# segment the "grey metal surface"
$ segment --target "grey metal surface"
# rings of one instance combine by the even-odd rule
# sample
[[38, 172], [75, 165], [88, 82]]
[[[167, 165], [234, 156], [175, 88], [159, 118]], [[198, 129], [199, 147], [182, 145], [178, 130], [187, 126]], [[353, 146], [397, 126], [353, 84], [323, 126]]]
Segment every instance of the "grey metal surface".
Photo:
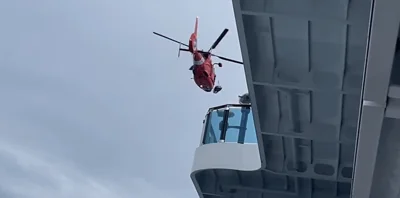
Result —
[[[392, 134], [391, 130], [400, 130], [390, 120], [384, 119], [385, 111], [391, 110], [387, 105], [387, 101], [388, 87], [390, 79], [396, 42], [398, 35], [400, 2], [396, 0], [375, 0], [373, 17], [371, 21], [371, 26], [368, 52], [366, 59], [365, 81], [363, 93], [363, 103], [358, 136], [355, 170], [353, 182], [352, 198], [373, 198], [377, 197], [388, 198], [393, 198], [398, 197], [397, 192], [400, 184], [398, 174], [393, 174], [389, 177], [384, 177], [396, 170], [393, 161], [397, 160], [397, 152], [388, 150], [393, 147], [385, 144], [391, 144], [398, 145], [396, 136]], [[388, 141], [387, 136], [391, 136], [394, 140]], [[395, 71], [392, 76], [397, 76]]]
[[346, 197], [350, 195], [353, 160], [362, 81], [371, 1], [366, 0], [338, 1], [320, 1], [306, 0], [300, 1], [278, 0], [233, 0], [248, 85], [258, 134], [263, 168], [256, 172], [240, 172], [232, 170], [216, 170], [204, 171], [199, 180], [204, 177], [204, 185], [222, 186], [234, 183], [235, 185], [225, 191], [236, 197]]
[[[204, 189], [204, 197], [267, 197], [276, 198], [315, 197], [340, 197], [373, 198], [397, 198], [400, 193], [399, 145], [400, 141], [400, 54], [398, 54], [391, 73], [396, 39], [400, 21], [400, 2], [395, 0], [374, 0], [375, 12], [370, 26], [370, 12], [372, 4], [370, 0], [319, 0], [233, 0], [234, 7], [248, 86], [253, 109], [263, 167], [259, 171], [249, 172], [230, 170], [206, 170], [197, 175], [197, 179]], [[355, 177], [352, 190], [351, 186], [351, 176]], [[388, 90], [389, 75], [391, 75], [390, 86]], [[357, 137], [358, 138], [357, 153], [355, 151]], [[368, 32], [370, 27], [371, 35], [369, 41]], [[354, 163], [356, 171], [353, 176]], [[362, 114], [359, 118], [360, 106]], [[365, 87], [363, 80], [365, 73]]]
[[[395, 10], [400, 10], [400, 2], [393, 0], [386, 0], [386, 4], [381, 4], [379, 8], [384, 11], [380, 16], [382, 21], [385, 20], [386, 27], [383, 32], [379, 26], [374, 30], [380, 32], [371, 38], [378, 42], [373, 49], [377, 50], [375, 59], [385, 59], [374, 64], [368, 64], [367, 71], [374, 69], [380, 73], [372, 72], [369, 74], [374, 78], [365, 78], [371, 82], [375, 79], [382, 78], [378, 82], [367, 84], [365, 88], [369, 88], [370, 95], [376, 95], [373, 100], [380, 102], [384, 109], [386, 118], [378, 118], [382, 120], [382, 127], [377, 131], [367, 127], [364, 131], [360, 130], [360, 134], [379, 134], [380, 138], [375, 138], [378, 142], [376, 155], [372, 155], [371, 150], [367, 156], [368, 150], [360, 148], [358, 152], [363, 151], [366, 157], [357, 159], [357, 168], [367, 164], [375, 164], [373, 171], [365, 170], [359, 174], [355, 174], [354, 182], [353, 197], [366, 197], [373, 198], [377, 197], [384, 198], [398, 198], [400, 193], [400, 151], [400, 82], [400, 49], [396, 53], [392, 53], [395, 49], [400, 47], [398, 27], [400, 22], [400, 13]], [[372, 145], [366, 145], [371, 142], [366, 142], [364, 147], [370, 150]], [[381, 121], [373, 117], [369, 120], [365, 122]], [[387, 79], [390, 74], [390, 88], [387, 89], [388, 80]], [[377, 158], [370, 161], [371, 156]], [[395, 47], [395, 42], [397, 38], [397, 47]], [[369, 176], [370, 180], [364, 179]], [[370, 190], [366, 190], [370, 185]], [[355, 173], [359, 172], [358, 168]], [[380, 22], [376, 19], [376, 23]], [[394, 60], [392, 65], [393, 55]], [[382, 93], [382, 90], [387, 91]], [[374, 86], [366, 87], [370, 85]]]

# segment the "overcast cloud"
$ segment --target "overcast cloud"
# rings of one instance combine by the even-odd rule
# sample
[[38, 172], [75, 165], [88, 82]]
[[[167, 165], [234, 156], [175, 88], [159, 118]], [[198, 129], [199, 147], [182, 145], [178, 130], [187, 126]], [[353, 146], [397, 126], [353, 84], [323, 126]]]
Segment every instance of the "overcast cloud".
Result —
[[191, 56], [183, 54], [177, 59], [177, 45], [152, 35], [153, 30], [186, 42], [193, 30], [195, 17], [199, 15], [199, 48], [208, 48], [226, 26], [230, 31], [214, 53], [241, 60], [241, 56], [231, 2], [227, 0], [205, 0], [201, 2], [193, 0], [84, 0], [71, 0], [65, 1], [43, 0], [28, 1], [16, 0], [0, 1], [0, 198], [105, 198], [125, 197], [136, 198], [184, 198], [197, 196], [189, 176], [193, 160], [193, 154], [199, 143], [204, 115], [209, 107], [238, 101], [237, 96], [247, 90], [242, 66], [228, 63], [222, 68], [217, 68], [217, 75], [223, 88], [218, 96], [200, 91], [190, 78]]

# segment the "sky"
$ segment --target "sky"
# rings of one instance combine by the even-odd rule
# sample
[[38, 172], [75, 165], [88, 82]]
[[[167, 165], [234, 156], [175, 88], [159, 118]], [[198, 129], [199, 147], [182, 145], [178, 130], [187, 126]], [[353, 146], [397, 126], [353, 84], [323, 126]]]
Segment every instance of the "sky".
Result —
[[14, 0], [0, 2], [0, 198], [126, 198], [179, 198], [198, 197], [191, 180], [190, 175], [195, 149], [199, 146], [203, 118], [209, 107], [238, 101], [238, 95], [245, 93], [247, 89], [242, 66], [225, 62], [223, 68], [216, 68], [218, 80], [224, 89], [217, 95], [200, 91], [191, 79], [192, 73], [188, 69], [192, 64], [190, 54], [184, 54], [178, 59], [178, 45], [153, 35], [153, 30], [187, 43], [194, 26], [195, 17], [199, 15], [199, 48], [207, 49], [225, 28], [231, 29], [214, 53], [240, 60], [241, 56], [231, 1], [159, 0], [71, 0], [65, 1], [43, 0], [27, 1]]

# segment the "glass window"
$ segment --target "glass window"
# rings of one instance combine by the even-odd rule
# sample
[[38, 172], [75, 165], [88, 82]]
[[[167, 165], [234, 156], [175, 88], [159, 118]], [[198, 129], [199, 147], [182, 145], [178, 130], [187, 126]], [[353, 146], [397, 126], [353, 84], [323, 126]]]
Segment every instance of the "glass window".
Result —
[[207, 119], [204, 137], [203, 144], [217, 143], [220, 139], [221, 135], [221, 126], [223, 125], [224, 109], [219, 109], [212, 111], [209, 115]]
[[[233, 107], [231, 106], [229, 110], [229, 115], [226, 124], [225, 142], [244, 143], [257, 143], [256, 131], [254, 124], [253, 115], [250, 107], [245, 107], [239, 106]], [[218, 143], [221, 137], [224, 126], [224, 122], [225, 106], [218, 109], [216, 109], [210, 112], [206, 120], [205, 127], [205, 131], [204, 135], [203, 144]]]
[[248, 121], [246, 127], [247, 128], [246, 133], [244, 140], [244, 143], [257, 143], [257, 138], [255, 126], [254, 121], [253, 114], [251, 110], [250, 113], [248, 115]]
[[257, 143], [256, 132], [255, 133], [254, 122], [253, 117], [250, 108], [242, 107], [233, 107], [231, 108], [230, 109], [230, 114], [228, 119], [228, 123], [226, 133], [225, 142], [251, 143]]
[[245, 128], [240, 128], [241, 114], [241, 108], [235, 107], [231, 107], [229, 113], [229, 115], [226, 130], [225, 142], [238, 142], [239, 137], [239, 133], [243, 133], [245, 132]]

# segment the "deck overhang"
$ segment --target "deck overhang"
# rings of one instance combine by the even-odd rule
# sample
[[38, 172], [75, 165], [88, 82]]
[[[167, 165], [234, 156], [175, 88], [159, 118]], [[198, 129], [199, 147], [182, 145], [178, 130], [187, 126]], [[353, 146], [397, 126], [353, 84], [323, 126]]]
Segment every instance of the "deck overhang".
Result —
[[199, 194], [203, 198], [225, 197], [254, 197], [289, 198], [293, 197], [334, 198], [347, 198], [351, 196], [358, 198], [395, 198], [399, 195], [400, 174], [400, 54], [395, 54], [396, 45], [400, 20], [400, 2], [395, 0], [344, 0], [332, 1], [250, 0], [233, 0], [233, 4], [249, 93], [251, 100], [261, 162], [260, 170], [232, 170], [228, 165], [201, 169], [191, 175]]
[[[375, 168], [383, 168], [375, 165], [380, 141], [380, 135], [385, 118], [400, 119], [400, 87], [389, 84], [399, 25], [399, 2], [394, 0], [358, 1], [341, 1], [331, 7], [337, 13], [324, 13], [331, 17], [301, 15], [295, 8], [284, 10], [283, 6], [272, 0], [256, 1], [251, 9], [244, 9], [240, 0], [234, 0], [233, 2], [249, 93], [252, 99], [255, 123], [258, 133], [260, 153], [266, 153], [266, 135], [277, 135], [268, 132], [261, 126], [267, 122], [263, 103], [267, 103], [271, 106], [282, 105], [281, 100], [270, 99], [267, 95], [260, 94], [260, 92], [277, 95], [270, 90], [301, 90], [298, 97], [289, 97], [288, 114], [292, 117], [290, 125], [295, 125], [296, 120], [293, 116], [302, 116], [311, 117], [312, 110], [302, 114], [295, 110], [298, 106], [292, 104], [304, 100], [312, 104], [312, 97], [306, 93], [317, 93], [338, 92], [343, 96], [339, 106], [344, 109], [338, 127], [348, 127], [357, 134], [357, 148], [352, 162], [355, 167], [352, 193], [353, 197], [370, 197], [374, 180]], [[335, 73], [341, 81], [338, 86], [330, 86], [320, 87], [300, 82], [301, 80], [313, 78], [311, 72], [313, 66], [318, 67], [310, 64], [313, 55], [310, 49], [310, 40], [313, 35], [310, 26], [312, 22], [322, 22], [326, 24], [340, 24], [344, 26], [345, 41], [336, 40], [337, 44], [348, 45], [342, 49], [346, 57], [338, 56], [343, 58], [343, 64], [336, 64], [337, 68], [327, 72]], [[276, 36], [291, 37], [290, 33], [277, 32], [273, 22], [293, 19], [293, 23], [286, 23], [293, 32], [304, 31], [303, 37], [297, 36], [300, 40], [308, 40], [308, 44], [303, 49], [309, 53], [304, 53], [304, 60], [308, 65], [304, 64], [303, 70], [309, 70], [303, 73], [295, 64], [302, 64], [302, 59], [295, 60], [291, 57], [288, 49], [286, 67], [278, 68], [280, 63], [285, 61], [279, 59], [276, 47]], [[249, 16], [254, 16], [253, 20], [258, 17], [258, 34], [264, 38], [259, 39], [256, 46], [250, 41], [256, 34], [249, 36], [249, 25], [243, 24]], [[292, 69], [300, 75], [304, 75], [304, 79], [297, 79], [284, 70]], [[275, 73], [282, 72], [286, 74], [287, 79], [282, 81], [277, 80]], [[294, 134], [293, 138], [314, 139], [318, 137], [310, 135], [306, 137]], [[266, 155], [260, 155], [264, 168], [267, 163]], [[359, 105], [358, 110], [345, 111], [352, 105]], [[359, 84], [359, 86], [346, 86], [346, 82], [353, 80], [353, 84]], [[352, 98], [352, 102], [346, 106], [346, 96]], [[331, 105], [333, 100], [326, 99], [325, 105]], [[288, 83], [290, 77], [299, 83]], [[266, 5], [272, 7], [269, 12], [264, 10]], [[303, 27], [299, 25], [302, 21], [308, 21]], [[353, 52], [353, 59], [349, 58], [349, 51]], [[392, 120], [390, 127], [393, 131], [395, 126]], [[333, 60], [325, 57], [328, 65]], [[319, 48], [319, 50], [330, 50], [326, 44], [326, 48]], [[269, 46], [261, 46], [268, 42], [272, 44]], [[373, 18], [369, 17], [373, 8]], [[260, 62], [260, 56], [264, 56], [264, 60]], [[294, 7], [301, 7], [298, 2]], [[322, 81], [331, 79], [327, 76]], [[355, 113], [361, 116], [352, 117]], [[380, 193], [384, 190], [373, 190]], [[265, 65], [273, 65], [270, 69]], [[260, 21], [263, 16], [266, 21]], [[360, 102], [355, 102], [354, 96]], [[336, 35], [344, 32], [337, 31]], [[274, 9], [281, 9], [279, 13]], [[267, 76], [263, 80], [261, 75]], [[279, 134], [283, 137], [288, 134]], [[274, 120], [279, 123], [279, 118]], [[274, 116], [271, 112], [268, 116]], [[299, 120], [307, 120], [303, 117]], [[256, 32], [254, 28], [250, 31]], [[322, 70], [326, 69], [321, 66]], [[259, 25], [263, 23], [267, 25]]]

